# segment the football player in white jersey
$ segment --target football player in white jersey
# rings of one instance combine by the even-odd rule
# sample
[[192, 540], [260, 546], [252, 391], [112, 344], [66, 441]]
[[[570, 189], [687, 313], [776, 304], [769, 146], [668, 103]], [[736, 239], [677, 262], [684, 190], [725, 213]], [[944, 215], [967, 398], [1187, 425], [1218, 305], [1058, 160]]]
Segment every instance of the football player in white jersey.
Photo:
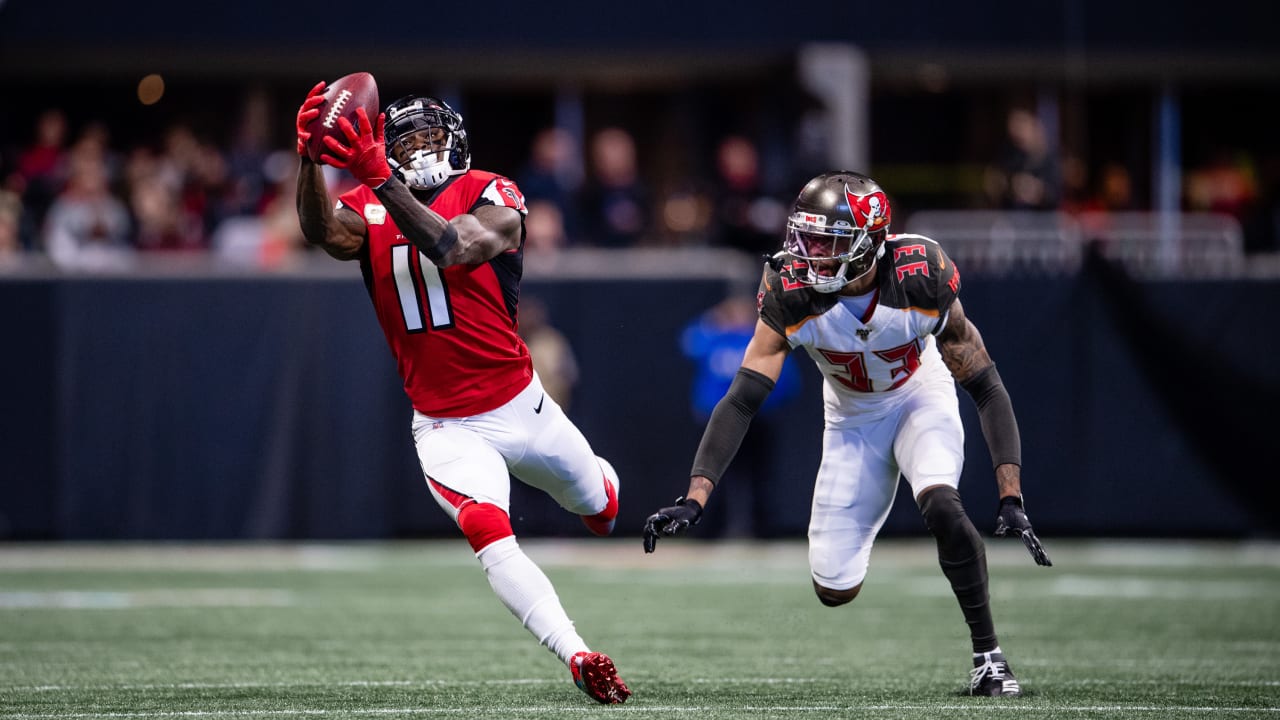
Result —
[[884, 191], [873, 179], [854, 172], [830, 172], [815, 177], [801, 190], [789, 219], [783, 248], [766, 267], [757, 297], [759, 320], [735, 380], [710, 417], [696, 454], [686, 495], [650, 516], [644, 528], [644, 551], [653, 552], [660, 537], [679, 534], [698, 522], [708, 499], [738, 449], [749, 423], [773, 388], [788, 352], [802, 347], [819, 367], [824, 377], [824, 449], [815, 485], [809, 529], [809, 561], [815, 592], [824, 606], [841, 606], [855, 599], [866, 577], [871, 547], [891, 508], [900, 475], [905, 478], [937, 544], [940, 564], [961, 606], [973, 643], [972, 695], [1017, 696], [1022, 692], [999, 646], [988, 600], [988, 579], [983, 540], [964, 511], [957, 489], [963, 462], [963, 430], [955, 387], [957, 381], [974, 399], [992, 458], [1000, 498], [995, 535], [1020, 537], [1038, 565], [1051, 565], [1024, 512], [1020, 481], [1020, 440], [1011, 401], [977, 328], [966, 317], [958, 298], [960, 273], [934, 240], [920, 235], [888, 235], [891, 209]]

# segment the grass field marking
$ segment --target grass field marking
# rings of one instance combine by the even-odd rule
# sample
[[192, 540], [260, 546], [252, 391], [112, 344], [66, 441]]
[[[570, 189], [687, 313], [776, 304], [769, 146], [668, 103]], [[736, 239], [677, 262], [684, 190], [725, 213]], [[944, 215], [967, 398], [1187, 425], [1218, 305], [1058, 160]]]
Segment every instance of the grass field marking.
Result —
[[[51, 692], [193, 690], [276, 689], [318, 687], [449, 687], [559, 685], [561, 680], [544, 677], [479, 680], [359, 680], [336, 682], [288, 682], [266, 683], [259, 682], [229, 683], [136, 683], [112, 685], [44, 685], [0, 687], [0, 692], [46, 693]], [[1130, 686], [1191, 686], [1280, 687], [1280, 680], [1150, 680], [1079, 679], [1053, 682], [1054, 687], [1123, 685]], [[742, 685], [746, 684], [785, 685], [817, 684], [829, 681], [823, 678], [801, 677], [736, 677], [732, 678], [692, 678], [687, 681], [697, 685]]]
[[0, 692], [55, 692], [177, 690], [258, 689], [276, 689], [318, 687], [425, 687], [448, 686], [525, 686], [543, 684], [563, 684], [562, 681], [549, 678], [514, 678], [510, 679], [476, 680], [364, 680], [337, 682], [289, 682], [267, 683], [258, 682], [230, 683], [136, 683], [112, 685], [45, 685], [0, 687]]
[[[611, 708], [611, 711], [629, 714], [700, 714], [721, 712], [851, 713], [913, 711], [942, 712], [981, 715], [1004, 711], [1022, 714], [1047, 714], [1051, 717], [1060, 713], [1141, 712], [1164, 713], [1175, 712], [1216, 713], [1280, 713], [1280, 707], [1148, 706], [1103, 705], [1089, 706], [1036, 706], [1015, 702], [1010, 704], [996, 703], [936, 705], [912, 704], [778, 706], [649, 706], [637, 703]], [[588, 714], [599, 715], [600, 706], [557, 706], [540, 707], [522, 706], [471, 708], [346, 708], [338, 710], [316, 709], [142, 712], [2, 714], [0, 720], [68, 720], [78, 718], [195, 718], [371, 716], [400, 715], [425, 716], [452, 716], [456, 715], [514, 717], [532, 713]]]
[[289, 607], [297, 604], [292, 593], [288, 591], [225, 587], [196, 589], [162, 589], [127, 591], [14, 591], [0, 592], [0, 610], [49, 609], [82, 610], [153, 608], [225, 607]]

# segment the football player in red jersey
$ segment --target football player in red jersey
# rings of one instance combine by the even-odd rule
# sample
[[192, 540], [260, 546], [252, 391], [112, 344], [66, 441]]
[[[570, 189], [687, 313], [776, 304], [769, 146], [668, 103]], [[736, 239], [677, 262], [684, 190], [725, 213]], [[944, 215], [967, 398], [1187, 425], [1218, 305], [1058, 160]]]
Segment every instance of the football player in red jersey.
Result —
[[413, 407], [412, 432], [429, 491], [470, 542], [495, 594], [539, 641], [566, 663], [577, 686], [600, 703], [622, 703], [631, 694], [607, 654], [592, 652], [576, 631], [549, 580], [518, 546], [509, 518], [510, 474], [545, 492], [599, 535], [611, 533], [618, 510], [618, 477], [608, 462], [596, 456], [579, 430], [545, 392], [533, 370], [528, 349], [517, 333], [517, 307], [522, 270], [525, 205], [518, 187], [502, 175], [471, 169], [468, 141], [462, 117], [439, 98], [409, 96], [393, 103], [374, 122], [360, 109], [355, 127], [345, 117], [337, 122], [346, 141], [327, 135], [322, 162], [348, 170], [362, 185], [342, 195], [334, 209], [319, 165], [306, 157], [307, 123], [317, 115], [323, 82], [310, 92], [297, 117], [300, 166], [296, 204], [306, 240], [339, 260], [358, 260], [374, 307]]
[[784, 247], [765, 270], [757, 297], [760, 317], [735, 380], [713, 412], [697, 449], [687, 494], [649, 517], [644, 530], [644, 551], [653, 552], [659, 537], [680, 534], [700, 519], [708, 497], [736, 453], [749, 424], [773, 388], [789, 351], [803, 347], [824, 374], [824, 427], [823, 456], [815, 483], [809, 530], [809, 560], [815, 592], [824, 606], [840, 606], [855, 599], [866, 577], [872, 545], [891, 508], [900, 474], [905, 477], [936, 541], [940, 561], [970, 629], [974, 663], [968, 690], [975, 695], [1017, 696], [1022, 692], [999, 646], [989, 606], [984, 543], [963, 509], [957, 489], [963, 462], [963, 431], [954, 384], [959, 383], [975, 400], [994, 466], [1000, 499], [995, 534], [1020, 536], [1037, 564], [1051, 565], [1022, 508], [1020, 441], [1012, 404], [976, 327], [966, 317], [958, 298], [960, 272], [932, 239], [917, 235], [887, 235], [891, 212], [886, 194], [871, 178], [853, 172], [831, 172], [812, 179], [799, 194], [788, 223]]

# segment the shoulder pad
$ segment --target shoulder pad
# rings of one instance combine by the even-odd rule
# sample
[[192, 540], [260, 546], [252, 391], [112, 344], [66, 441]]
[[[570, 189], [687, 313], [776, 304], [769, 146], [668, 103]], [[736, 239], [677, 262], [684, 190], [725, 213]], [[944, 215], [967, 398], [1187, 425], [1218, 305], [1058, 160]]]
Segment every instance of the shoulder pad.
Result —
[[795, 279], [793, 266], [789, 263], [776, 270], [766, 263], [757, 295], [757, 305], [761, 320], [786, 338], [789, 334], [789, 329], [793, 329], [808, 318], [820, 315], [834, 307], [837, 302], [837, 295], [820, 293]]
[[886, 239], [878, 272], [881, 290], [880, 303], [890, 307], [915, 308], [928, 312], [946, 313], [958, 294], [960, 286], [960, 274], [954, 263], [934, 240], [921, 235], [899, 234]]

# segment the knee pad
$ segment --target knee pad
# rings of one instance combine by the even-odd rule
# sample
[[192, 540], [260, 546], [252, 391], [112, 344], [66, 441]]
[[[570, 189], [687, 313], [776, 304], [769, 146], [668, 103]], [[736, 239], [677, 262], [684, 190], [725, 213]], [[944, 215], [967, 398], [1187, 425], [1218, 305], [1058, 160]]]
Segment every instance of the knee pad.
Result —
[[957, 489], [943, 485], [928, 491], [919, 498], [919, 505], [926, 524], [937, 541], [940, 560], [945, 564], [950, 564], [970, 562], [983, 551], [981, 538], [965, 513]]
[[514, 535], [508, 514], [497, 506], [489, 503], [480, 503], [472, 502], [462, 507], [457, 516], [457, 524], [474, 550], [478, 553], [493, 542]]

